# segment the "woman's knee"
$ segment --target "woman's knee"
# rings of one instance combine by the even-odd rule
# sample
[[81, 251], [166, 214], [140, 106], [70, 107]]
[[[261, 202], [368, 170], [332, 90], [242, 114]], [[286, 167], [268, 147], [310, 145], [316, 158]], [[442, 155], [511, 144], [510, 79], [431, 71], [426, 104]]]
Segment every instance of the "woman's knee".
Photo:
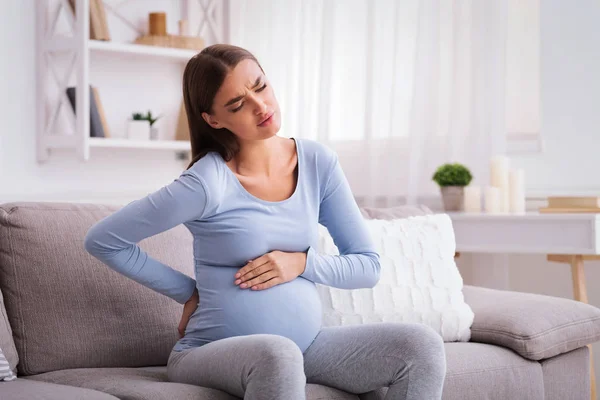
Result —
[[394, 338], [391, 351], [397, 351], [399, 356], [409, 365], [418, 366], [429, 371], [430, 373], [445, 376], [446, 368], [446, 360], [444, 344], [442, 337], [432, 328], [424, 324], [410, 323], [392, 324], [385, 324], [385, 330]]
[[252, 336], [252, 343], [249, 349], [253, 356], [254, 360], [263, 366], [276, 370], [294, 368], [303, 370], [303, 363], [304, 365], [303, 355], [299, 347], [291, 340], [282, 336], [265, 334], [260, 334]]

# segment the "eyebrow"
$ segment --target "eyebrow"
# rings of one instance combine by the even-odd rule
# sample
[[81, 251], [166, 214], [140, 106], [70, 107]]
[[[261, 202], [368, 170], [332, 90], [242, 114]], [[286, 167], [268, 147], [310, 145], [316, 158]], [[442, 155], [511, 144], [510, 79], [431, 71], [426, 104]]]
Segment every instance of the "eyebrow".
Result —
[[[244, 95], [240, 95], [228, 101], [224, 106], [225, 107], [229, 106], [240, 101], [241, 100], [246, 96]], [[262, 76], [259, 76], [256, 80], [252, 88], [253, 89], [257, 87], [260, 83]]]

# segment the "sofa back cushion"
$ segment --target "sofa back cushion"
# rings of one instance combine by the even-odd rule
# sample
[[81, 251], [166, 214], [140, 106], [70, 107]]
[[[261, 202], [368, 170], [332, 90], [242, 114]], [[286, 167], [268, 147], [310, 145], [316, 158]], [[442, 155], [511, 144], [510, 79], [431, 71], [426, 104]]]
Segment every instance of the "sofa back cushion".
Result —
[[[4, 295], [7, 312], [19, 357], [18, 373], [27, 375], [68, 368], [131, 367], [166, 365], [170, 351], [178, 338], [177, 327], [182, 311], [182, 305], [117, 273], [95, 259], [85, 251], [83, 241], [88, 229], [96, 222], [117, 210], [119, 206], [67, 203], [10, 203], [0, 205], [0, 288]], [[141, 241], [139, 246], [152, 257], [188, 275], [193, 277], [192, 235], [184, 226], [180, 226]]]

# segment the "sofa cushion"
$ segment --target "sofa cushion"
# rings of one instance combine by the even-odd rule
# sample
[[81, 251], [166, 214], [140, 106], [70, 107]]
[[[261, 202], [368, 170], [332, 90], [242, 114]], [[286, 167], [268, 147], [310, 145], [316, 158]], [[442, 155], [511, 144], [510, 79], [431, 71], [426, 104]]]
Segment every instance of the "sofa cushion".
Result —
[[541, 360], [576, 349], [600, 340], [600, 309], [584, 303], [569, 299], [536, 294], [500, 290], [471, 286], [465, 286], [463, 290], [467, 302], [474, 311], [475, 316], [471, 331], [473, 341], [500, 345], [514, 350], [522, 356], [532, 360]]
[[0, 398], [10, 400], [103, 400], [118, 400], [118, 398], [108, 394], [94, 390], [37, 381], [26, 379], [19, 379], [6, 383], [2, 383], [0, 387]]
[[[172, 299], [155, 292], [112, 270], [85, 252], [83, 241], [87, 231], [94, 223], [117, 210], [118, 206], [66, 203], [13, 203], [0, 205], [0, 283], [20, 360], [18, 367], [19, 374], [27, 375], [70, 368], [115, 367], [131, 367], [166, 364], [171, 350], [178, 338], [177, 328], [183, 307]], [[140, 242], [140, 247], [158, 260], [193, 277], [192, 235], [181, 225]]]
[[[111, 394], [124, 400], [238, 400], [238, 398], [218, 390], [187, 384], [168, 382], [167, 371], [166, 367], [126, 368], [76, 369], [72, 370], [56, 371], [28, 377], [29, 379], [63, 384], [94, 389]], [[319, 385], [307, 384], [307, 400], [359, 400], [356, 396], [331, 388]]]
[[[381, 277], [375, 287], [349, 290], [317, 285], [323, 307], [323, 326], [340, 326], [384, 322], [408, 322], [421, 323], [431, 327], [446, 341], [469, 341], [470, 329], [474, 316], [472, 310], [464, 300], [462, 291], [463, 281], [454, 259], [456, 245], [451, 218], [445, 214], [437, 214], [390, 220], [367, 220], [366, 224], [380, 257]], [[340, 254], [326, 227], [319, 226], [319, 252], [325, 254]]]
[[591, 388], [590, 383], [590, 352], [587, 346], [584, 346], [575, 350], [541, 361], [544, 381], [545, 395], [544, 400], [585, 399], [589, 398]]
[[[541, 365], [537, 362], [524, 359], [509, 349], [486, 344], [458, 342], [454, 343], [445, 343], [445, 347], [447, 362], [447, 371], [442, 396], [444, 400], [476, 400], [537, 399], [544, 399], [544, 383]], [[387, 390], [385, 388], [360, 396], [360, 400], [383, 400]]]
[[12, 335], [12, 330], [8, 318], [6, 309], [4, 304], [4, 300], [1, 289], [0, 292], [0, 350], [8, 362], [9, 368], [15, 375], [17, 371], [17, 365], [19, 361], [18, 355]]

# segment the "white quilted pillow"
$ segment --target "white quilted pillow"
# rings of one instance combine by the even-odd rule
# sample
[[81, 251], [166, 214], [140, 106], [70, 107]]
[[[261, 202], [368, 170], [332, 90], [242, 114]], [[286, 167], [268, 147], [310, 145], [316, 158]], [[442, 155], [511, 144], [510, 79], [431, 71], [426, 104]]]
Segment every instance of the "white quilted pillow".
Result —
[[[323, 305], [323, 326], [333, 326], [383, 322], [414, 322], [423, 323], [431, 327], [440, 334], [445, 342], [466, 341], [470, 340], [470, 330], [474, 315], [470, 307], [465, 303], [462, 291], [463, 281], [454, 261], [455, 249], [455, 238], [451, 220], [447, 214], [435, 214], [392, 220], [365, 220], [381, 258], [381, 279], [373, 289], [362, 289], [346, 290], [317, 285]], [[340, 254], [325, 226], [320, 226], [320, 252], [326, 254]]]
[[4, 355], [1, 349], [0, 350], [0, 382], [5, 381], [11, 381], [16, 379], [17, 377], [13, 371], [10, 368], [9, 364]]

